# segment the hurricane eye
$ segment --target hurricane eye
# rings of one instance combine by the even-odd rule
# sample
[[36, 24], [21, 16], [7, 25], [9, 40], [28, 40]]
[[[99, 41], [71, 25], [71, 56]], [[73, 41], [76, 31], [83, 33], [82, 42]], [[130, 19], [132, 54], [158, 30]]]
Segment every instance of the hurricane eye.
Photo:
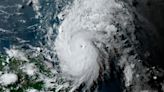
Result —
[[86, 46], [87, 45], [82, 44], [81, 43], [80, 48], [84, 49]]

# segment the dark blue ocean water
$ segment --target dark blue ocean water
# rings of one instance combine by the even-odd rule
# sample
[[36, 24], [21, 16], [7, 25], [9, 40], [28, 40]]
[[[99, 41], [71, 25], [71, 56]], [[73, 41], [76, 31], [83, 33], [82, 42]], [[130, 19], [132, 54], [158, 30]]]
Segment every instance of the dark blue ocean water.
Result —
[[[13, 46], [14, 45], [27, 44], [27, 43], [32, 45], [36, 45], [39, 38], [37, 37], [37, 33], [36, 29], [38, 28], [29, 28], [29, 27], [34, 25], [38, 25], [39, 21], [38, 19], [34, 18], [35, 17], [35, 13], [32, 8], [32, 7], [25, 4], [27, 2], [23, 2], [23, 0], [0, 0], [0, 34], [0, 51], [4, 52], [4, 48], [9, 48]], [[24, 40], [25, 42], [21, 43], [23, 42], [20, 40]]]
[[[54, 24], [57, 25], [60, 23], [59, 18], [58, 20], [57, 15], [62, 9], [65, 5], [71, 2], [71, 0], [38, 0], [39, 2], [40, 9], [36, 12], [33, 8], [34, 5], [31, 1], [30, 3], [28, 2], [32, 0], [0, 0], [0, 51], [3, 52], [4, 50], [4, 48], [10, 48], [13, 46], [17, 46], [28, 47], [24, 45], [28, 45], [37, 46], [41, 45], [38, 43], [43, 43], [41, 44], [46, 45], [47, 41], [47, 39], [51, 38], [52, 41], [53, 39], [54, 41], [55, 37], [50, 37], [50, 36], [46, 38], [45, 36], [49, 30], [49, 27], [52, 27]], [[38, 18], [34, 18], [37, 14], [38, 11], [42, 15]], [[56, 31], [57, 30], [53, 29], [53, 34], [56, 35]]]

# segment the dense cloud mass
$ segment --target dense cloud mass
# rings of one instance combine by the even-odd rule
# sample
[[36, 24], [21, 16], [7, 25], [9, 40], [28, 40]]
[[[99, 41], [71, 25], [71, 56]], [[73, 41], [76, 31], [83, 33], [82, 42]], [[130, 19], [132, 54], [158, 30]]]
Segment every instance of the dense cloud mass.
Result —
[[[123, 75], [120, 74], [125, 81], [120, 82], [120, 86], [122, 84], [130, 91], [138, 91], [151, 89], [149, 87], [143, 88], [142, 85], [141, 77], [145, 77], [144, 83], [148, 82], [147, 77], [151, 75], [144, 75], [144, 73], [148, 71], [141, 71], [137, 69], [146, 69], [142, 62], [149, 62], [147, 58], [155, 51], [150, 52], [150, 48], [155, 48], [153, 47], [157, 45], [151, 44], [156, 40], [157, 34], [153, 27], [146, 19], [141, 16], [126, 2], [118, 0], [119, 1], [111, 0], [75, 0], [72, 6], [68, 9], [62, 12], [62, 17], [60, 16], [61, 19], [64, 19], [62, 23], [59, 28], [59, 32], [55, 44], [55, 49], [57, 53], [60, 62], [60, 66], [63, 73], [69, 79], [75, 81], [72, 90], [77, 89], [80, 85], [84, 83], [86, 88], [85, 90], [90, 88], [99, 78], [103, 76], [107, 73], [108, 77], [113, 76], [111, 71], [117, 71], [122, 70]], [[114, 64], [115, 68], [116, 69], [112, 69], [111, 64]], [[152, 59], [149, 60], [152, 62]]]
[[73, 77], [73, 81], [75, 78], [75, 85], [80, 86], [83, 82], [87, 83], [85, 84], [90, 87], [93, 82], [94, 81], [98, 78], [100, 69], [103, 63], [106, 63], [106, 68], [109, 69], [109, 65], [107, 61], [108, 57], [108, 56], [107, 52], [103, 52], [103, 44], [106, 44], [111, 33], [117, 30], [115, 26], [113, 25], [112, 24], [112, 18], [113, 18], [112, 14], [114, 10], [118, 8], [119, 10], [122, 6], [119, 4], [113, 1], [103, 0], [105, 1], [97, 0], [96, 2], [93, 0], [87, 1], [89, 0], [82, 1], [78, 1], [78, 0], [74, 2], [74, 6], [71, 7], [71, 9], [63, 22], [60, 27], [58, 37], [56, 41], [56, 47], [55, 47], [61, 63], [61, 68], [64, 74], [68, 74], [68, 75]]
[[16, 91], [27, 92], [35, 91], [38, 92], [114, 92], [164, 92], [164, 71], [162, 57], [164, 42], [160, 39], [164, 38], [163, 33], [164, 26], [163, 25], [164, 18], [163, 17], [163, 10], [164, 2], [161, 0], [0, 0], [0, 92]]

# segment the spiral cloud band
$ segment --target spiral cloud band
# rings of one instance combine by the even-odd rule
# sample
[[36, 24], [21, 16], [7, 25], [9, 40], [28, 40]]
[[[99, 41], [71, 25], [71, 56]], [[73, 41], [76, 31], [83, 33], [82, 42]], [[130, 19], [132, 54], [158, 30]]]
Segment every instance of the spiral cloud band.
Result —
[[108, 63], [106, 59], [108, 58], [108, 54], [106, 53], [102, 50], [103, 44], [107, 44], [107, 40], [110, 36], [111, 33], [116, 31], [117, 30], [115, 26], [113, 25], [112, 24], [112, 20], [113, 16], [112, 14], [116, 9], [120, 9], [122, 7], [121, 4], [116, 3], [114, 0], [75, 0], [68, 14], [66, 15], [64, 20], [60, 26], [59, 31], [59, 33], [55, 43], [55, 49], [59, 59], [61, 69], [64, 75], [68, 76], [71, 80], [73, 80], [76, 86], [78, 86], [83, 83], [85, 83], [89, 88], [93, 83], [99, 76], [100, 69], [102, 68], [103, 64], [105, 64], [107, 68], [109, 65], [104, 63]]

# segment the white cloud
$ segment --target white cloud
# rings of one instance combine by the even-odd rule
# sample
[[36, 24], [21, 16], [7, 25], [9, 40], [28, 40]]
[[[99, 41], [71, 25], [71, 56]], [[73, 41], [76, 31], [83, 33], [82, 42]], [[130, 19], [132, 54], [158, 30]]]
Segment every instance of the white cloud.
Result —
[[18, 50], [14, 49], [6, 49], [6, 52], [11, 59], [13, 57], [19, 60], [25, 61], [29, 61], [26, 57], [25, 55], [26, 54]]
[[7, 86], [7, 85], [15, 83], [18, 79], [18, 76], [16, 74], [12, 73], [6, 73], [0, 76], [0, 84], [3, 85]]
[[24, 72], [30, 76], [33, 76], [37, 71], [36, 66], [32, 63], [28, 64], [27, 64], [23, 66], [23, 72]]
[[125, 78], [125, 84], [127, 87], [131, 85], [130, 84], [132, 83], [133, 76], [133, 73], [132, 69], [130, 65], [127, 65], [124, 70]]
[[[101, 61], [101, 54], [98, 49], [93, 42], [97, 41], [101, 43], [105, 42], [110, 36], [111, 32], [115, 32], [117, 29], [112, 23], [113, 16], [112, 13], [115, 12], [115, 8], [121, 8], [121, 5], [115, 2], [115, 0], [75, 0], [74, 5], [70, 10], [68, 15], [67, 13], [63, 22], [59, 28], [59, 34], [55, 43], [56, 46], [55, 49], [59, 58], [62, 71], [65, 75], [70, 75], [72, 80], [74, 80], [75, 84], [75, 89], [82, 83], [84, 82], [89, 87], [92, 85], [93, 81], [97, 79], [99, 75], [99, 70], [103, 61]], [[106, 56], [107, 55], [103, 55], [105, 60]]]
[[38, 90], [34, 89], [27, 89], [26, 92], [40, 92]]

